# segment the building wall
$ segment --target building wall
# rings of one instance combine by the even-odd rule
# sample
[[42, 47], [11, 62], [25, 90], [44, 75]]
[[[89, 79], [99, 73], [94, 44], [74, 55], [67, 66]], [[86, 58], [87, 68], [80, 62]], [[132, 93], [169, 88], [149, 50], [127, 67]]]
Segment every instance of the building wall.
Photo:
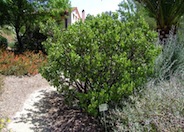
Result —
[[72, 24], [80, 20], [81, 19], [78, 13], [77, 14], [77, 10], [76, 9], [72, 11], [70, 15], [71, 21], [70, 25], [71, 24]]
[[79, 21], [82, 20], [82, 19], [77, 8], [78, 7], [74, 7], [72, 11], [69, 13], [68, 12], [68, 16], [69, 17], [65, 18], [64, 24], [65, 22], [65, 28], [66, 28], [70, 25], [74, 24], [74, 23]]

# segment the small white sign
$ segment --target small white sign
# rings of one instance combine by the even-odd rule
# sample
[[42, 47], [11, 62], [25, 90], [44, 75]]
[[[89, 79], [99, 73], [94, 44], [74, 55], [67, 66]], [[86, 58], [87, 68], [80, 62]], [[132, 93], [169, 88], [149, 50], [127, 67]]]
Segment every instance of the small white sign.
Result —
[[108, 109], [108, 105], [106, 104], [102, 104], [100, 105], [99, 106], [99, 110], [100, 112], [105, 111], [109, 110]]

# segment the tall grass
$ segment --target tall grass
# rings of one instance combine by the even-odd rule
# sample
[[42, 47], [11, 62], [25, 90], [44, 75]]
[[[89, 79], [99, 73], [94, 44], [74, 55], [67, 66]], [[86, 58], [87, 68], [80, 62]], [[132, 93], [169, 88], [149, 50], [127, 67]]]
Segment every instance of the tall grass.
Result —
[[163, 49], [161, 53], [156, 60], [155, 67], [155, 78], [161, 80], [169, 79], [172, 75], [177, 73], [180, 72], [184, 72], [184, 40], [176, 37], [177, 36], [172, 36], [172, 33], [170, 37], [167, 41], [166, 45], [163, 46]]
[[108, 122], [109, 128], [114, 131], [122, 132], [126, 131], [135, 132], [151, 131], [152, 132], [184, 132], [184, 43], [178, 39], [172, 36], [164, 47], [161, 54], [158, 57], [155, 64], [155, 77], [144, 86], [144, 90], [131, 96], [129, 101], [122, 101], [122, 104], [118, 107], [109, 111]]

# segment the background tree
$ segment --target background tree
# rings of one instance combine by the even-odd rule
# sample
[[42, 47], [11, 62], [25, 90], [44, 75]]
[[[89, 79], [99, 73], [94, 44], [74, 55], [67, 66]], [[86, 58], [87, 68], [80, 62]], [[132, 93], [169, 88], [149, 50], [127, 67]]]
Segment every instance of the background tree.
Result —
[[0, 22], [0, 26], [5, 24], [5, 22], [6, 24], [8, 19], [9, 21], [10, 17], [11, 16], [7, 15], [8, 13], [6, 9], [7, 9], [8, 3], [6, 0], [0, 0], [0, 15], [1, 21]]
[[25, 39], [25, 35], [28, 35], [28, 32], [32, 32], [35, 28], [36, 30], [38, 29], [37, 27], [39, 24], [39, 22], [46, 22], [49, 17], [58, 18], [59, 18], [59, 15], [70, 7], [70, 3], [69, 0], [22, 0], [1, 0], [0, 3], [0, 11], [2, 10], [1, 14], [0, 12], [0, 17], [4, 18], [3, 19], [3, 20], [0, 24], [3, 25], [5, 24], [13, 26], [15, 29], [16, 36], [17, 40], [17, 45], [18, 51], [23, 51], [24, 47], [24, 45], [23, 40], [27, 40]]
[[[34, 11], [34, 9], [32, 5], [26, 0], [6, 0], [4, 1], [3, 10], [4, 10], [1, 15], [4, 19], [4, 23], [2, 24], [5, 24], [13, 26], [15, 29], [16, 36], [18, 43], [18, 50], [22, 50], [23, 48], [23, 44], [21, 40], [21, 36], [24, 34], [21, 33], [21, 29], [23, 32], [23, 28], [28, 22], [32, 23], [31, 22], [33, 19], [32, 14]], [[3, 17], [7, 15], [8, 17]], [[1, 9], [1, 5], [0, 7]]]
[[149, 15], [156, 19], [157, 26], [157, 30], [159, 33], [159, 37], [161, 41], [162, 41], [168, 38], [168, 36], [171, 30], [173, 30], [173, 34], [176, 34], [177, 28], [178, 30], [178, 25], [180, 21], [182, 15], [184, 15], [184, 9], [183, 11], [184, 5], [184, 1], [182, 0], [135, 0], [142, 4], [149, 13]]
[[131, 17], [134, 13], [135, 16], [136, 14], [138, 18], [140, 16], [144, 17], [145, 20], [148, 24], [151, 30], [155, 30], [156, 28], [156, 22], [154, 18], [150, 16], [148, 11], [138, 2], [134, 0], [126, 0], [128, 1], [123, 1], [117, 6], [119, 6], [119, 10], [117, 11], [121, 14], [120, 17], [121, 15], [121, 20], [124, 21], [125, 21], [130, 18], [133, 18]]

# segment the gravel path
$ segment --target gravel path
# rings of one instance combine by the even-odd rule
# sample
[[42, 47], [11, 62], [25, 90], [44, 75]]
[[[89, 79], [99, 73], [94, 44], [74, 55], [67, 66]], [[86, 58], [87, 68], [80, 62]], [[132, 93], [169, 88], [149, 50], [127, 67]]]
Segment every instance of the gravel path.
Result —
[[12, 123], [8, 124], [8, 128], [13, 132], [101, 132], [105, 131], [101, 128], [99, 121], [92, 117], [84, 113], [77, 107], [69, 106], [64, 103], [64, 95], [60, 94], [56, 92], [55, 88], [51, 87], [46, 80], [41, 77], [41, 75], [35, 75], [37, 76], [19, 78], [14, 76], [5, 77], [4, 83], [5, 83], [4, 87], [4, 91], [2, 95], [0, 95], [0, 117], [9, 117]]
[[42, 78], [40, 74], [30, 77], [26, 76], [21, 78], [20, 77], [10, 76], [6, 76], [4, 80], [4, 84], [3, 93], [0, 97], [0, 117], [7, 117], [11, 118], [17, 111], [20, 111], [23, 106], [24, 102], [30, 95], [32, 93], [35, 91], [49, 86], [48, 82], [44, 79]]
[[46, 92], [47, 93], [55, 92], [55, 89], [50, 87], [46, 87], [42, 88], [33, 92], [24, 102], [24, 104], [22, 110], [18, 111], [12, 119], [11, 117], [11, 121], [8, 125], [8, 129], [12, 131], [13, 132], [51, 132], [49, 123], [47, 123], [46, 119], [48, 116], [47, 110], [51, 108], [47, 107], [41, 107], [45, 110], [40, 110], [40, 107], [43, 102], [41, 101], [45, 96]]

